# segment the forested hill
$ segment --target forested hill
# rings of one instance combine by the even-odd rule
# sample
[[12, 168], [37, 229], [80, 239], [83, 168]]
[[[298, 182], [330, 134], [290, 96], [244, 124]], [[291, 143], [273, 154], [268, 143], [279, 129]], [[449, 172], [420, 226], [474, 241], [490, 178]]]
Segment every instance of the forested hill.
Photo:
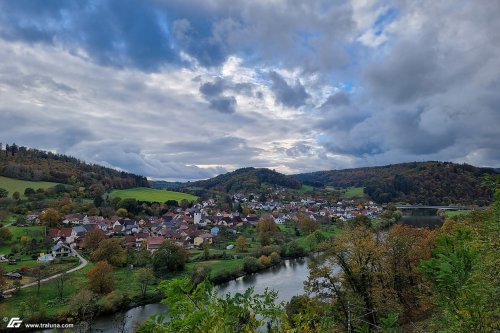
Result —
[[240, 191], [250, 191], [260, 189], [262, 184], [265, 183], [296, 189], [301, 188], [301, 183], [292, 177], [284, 175], [275, 171], [263, 168], [254, 168], [253, 167], [240, 169], [205, 180], [188, 183], [184, 183], [185, 186], [193, 187], [197, 187], [209, 190], [214, 190], [227, 193], [232, 193]]
[[4, 146], [0, 144], [0, 175], [17, 179], [37, 181], [48, 181], [74, 185], [77, 184], [87, 187], [93, 184], [101, 183], [107, 189], [121, 189], [135, 187], [149, 187], [148, 181], [145, 177], [129, 173], [119, 171], [109, 168], [93, 164], [88, 164], [73, 157], [68, 156], [15, 145], [15, 144]]
[[483, 186], [483, 176], [488, 175], [499, 175], [496, 170], [488, 168], [480, 168], [465, 164], [458, 164], [447, 162], [413, 162], [385, 166], [315, 172], [295, 175], [294, 177], [306, 184], [317, 186], [329, 186], [342, 187], [357, 186], [365, 188], [365, 192], [374, 200], [380, 203], [391, 202], [404, 202], [436, 205], [459, 204], [467, 204], [486, 205], [492, 201], [492, 191]]

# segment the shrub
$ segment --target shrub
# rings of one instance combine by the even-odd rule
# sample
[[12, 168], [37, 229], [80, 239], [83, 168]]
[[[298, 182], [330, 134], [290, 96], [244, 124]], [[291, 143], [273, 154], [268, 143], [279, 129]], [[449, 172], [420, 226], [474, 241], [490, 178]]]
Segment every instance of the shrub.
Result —
[[281, 258], [279, 254], [276, 252], [272, 252], [270, 256], [271, 262], [272, 264], [276, 264], [280, 262], [281, 262]]
[[110, 312], [114, 312], [118, 310], [123, 304], [124, 299], [124, 295], [119, 291], [116, 290], [111, 292], [104, 297], [100, 299], [98, 303], [99, 305], [103, 310], [103, 311]]
[[259, 262], [260, 264], [265, 267], [269, 267], [271, 264], [271, 258], [267, 256], [263, 255], [261, 257], [260, 255]]
[[243, 266], [243, 270], [247, 273], [253, 273], [263, 268], [262, 267], [262, 266], [258, 259], [257, 259], [254, 257], [249, 256], [244, 258]]

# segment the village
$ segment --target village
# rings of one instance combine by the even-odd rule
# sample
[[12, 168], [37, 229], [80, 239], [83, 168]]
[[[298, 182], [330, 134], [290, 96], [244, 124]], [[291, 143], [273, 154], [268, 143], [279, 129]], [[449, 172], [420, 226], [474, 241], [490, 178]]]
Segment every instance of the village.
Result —
[[[240, 228], [254, 227], [263, 215], [271, 216], [276, 224], [297, 223], [296, 213], [300, 212], [314, 221], [320, 221], [328, 223], [335, 221], [348, 221], [360, 214], [376, 219], [382, 211], [382, 207], [377, 205], [370, 201], [363, 206], [356, 206], [354, 200], [340, 201], [334, 204], [310, 199], [286, 203], [269, 201], [263, 204], [258, 202], [245, 200], [249, 209], [263, 213], [245, 215], [237, 211], [233, 212], [217, 211], [211, 214], [216, 205], [214, 200], [205, 201], [185, 210], [178, 208], [161, 216], [136, 219], [117, 217], [105, 218], [101, 216], [88, 216], [80, 214], [69, 214], [64, 216], [63, 223], [66, 227], [48, 229], [48, 235], [55, 244], [52, 251], [53, 257], [70, 254], [69, 247], [73, 245], [77, 248], [82, 248], [82, 242], [88, 231], [99, 230], [107, 237], [123, 237], [123, 246], [137, 248], [144, 248], [151, 252], [155, 251], [164, 240], [170, 240], [187, 249], [199, 247], [206, 243], [211, 244], [221, 230], [238, 235]], [[29, 221], [39, 223], [38, 214], [32, 213], [27, 216]], [[50, 256], [46, 256], [41, 260], [50, 260]], [[247, 199], [237, 195], [242, 200]]]
[[[363, 202], [352, 200], [344, 200], [332, 202], [307, 197], [298, 201], [286, 201], [269, 199], [264, 202], [257, 200], [254, 194], [245, 195], [237, 193], [231, 198], [245, 208], [241, 211], [226, 211], [219, 209], [216, 200], [212, 199], [195, 203], [190, 208], [173, 207], [167, 212], [160, 216], [134, 217], [136, 218], [114, 216], [107, 218], [100, 216], [92, 216], [76, 213], [64, 215], [59, 227], [44, 228], [44, 240], [45, 250], [40, 250], [37, 257], [23, 258], [13, 253], [9, 255], [0, 252], [0, 261], [20, 268], [9, 270], [3, 275], [15, 281], [18, 287], [21, 283], [14, 280], [22, 280], [24, 285], [34, 281], [32, 272], [27, 273], [31, 278], [23, 279], [27, 266], [57, 262], [62, 258], [79, 256], [77, 250], [85, 250], [85, 236], [92, 231], [98, 232], [106, 238], [119, 239], [123, 248], [139, 250], [144, 249], [151, 253], [157, 250], [165, 240], [170, 240], [187, 250], [199, 249], [217, 244], [220, 250], [233, 250], [236, 236], [242, 233], [248, 234], [254, 232], [256, 224], [264, 217], [270, 218], [279, 226], [297, 229], [299, 214], [322, 225], [330, 225], [347, 222], [360, 214], [374, 219], [378, 217], [384, 209], [371, 201]], [[16, 225], [20, 228], [41, 225], [40, 216], [44, 211], [26, 213], [26, 224]], [[230, 235], [222, 238], [221, 234]]]

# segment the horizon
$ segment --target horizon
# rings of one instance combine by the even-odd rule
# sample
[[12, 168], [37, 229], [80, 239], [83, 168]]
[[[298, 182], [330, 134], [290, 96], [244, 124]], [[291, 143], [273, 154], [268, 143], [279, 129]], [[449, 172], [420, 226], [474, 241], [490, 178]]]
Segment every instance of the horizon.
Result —
[[386, 0], [370, 3], [358, 0], [326, 3], [319, 0], [300, 6], [291, 1], [158, 1], [112, 0], [96, 3], [67, 0], [60, 2], [0, 1], [0, 130], [3, 138], [21, 145], [73, 156], [82, 160], [160, 180], [191, 181], [206, 179], [247, 166], [272, 169], [287, 174], [377, 166], [418, 161], [446, 161], [490, 168], [500, 168], [500, 101], [498, 94], [500, 71], [500, 23], [496, 18], [500, 4], [488, 2], [471, 3], [451, 1], [397, 2]]

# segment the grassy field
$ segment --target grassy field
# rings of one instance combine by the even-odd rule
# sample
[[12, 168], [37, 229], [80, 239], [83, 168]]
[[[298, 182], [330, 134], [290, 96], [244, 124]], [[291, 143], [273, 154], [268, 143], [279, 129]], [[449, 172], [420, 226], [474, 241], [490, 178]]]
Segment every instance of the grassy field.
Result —
[[28, 242], [34, 237], [39, 241], [44, 238], [45, 227], [41, 226], [20, 227], [10, 226], [6, 228], [8, 228], [12, 235], [11, 240], [4, 244], [0, 246], [0, 254], [7, 255], [11, 252], [11, 247], [16, 244], [20, 244], [19, 239], [24, 235], [28, 236]]
[[339, 191], [341, 196], [343, 199], [360, 198], [364, 197], [364, 194], [363, 187], [355, 187], [341, 188], [337, 188], [329, 186], [327, 189], [333, 191]]
[[162, 203], [168, 200], [175, 200], [179, 202], [183, 199], [187, 199], [189, 201], [193, 201], [199, 199], [196, 196], [184, 193], [164, 190], [155, 189], [147, 188], [131, 188], [133, 189], [119, 190], [113, 190], [110, 194], [110, 198], [119, 197], [123, 199], [126, 198], [133, 198], [140, 201], [160, 202]]
[[26, 188], [32, 188], [36, 190], [40, 188], [45, 189], [56, 186], [58, 184], [53, 182], [40, 182], [20, 180], [6, 177], [0, 176], [0, 188], [6, 189], [9, 193], [10, 198], [14, 192], [19, 192], [24, 197], [24, 192]]
[[446, 217], [452, 218], [450, 217], [452, 217], [465, 215], [471, 212], [470, 210], [457, 210], [455, 211], [445, 211]]

